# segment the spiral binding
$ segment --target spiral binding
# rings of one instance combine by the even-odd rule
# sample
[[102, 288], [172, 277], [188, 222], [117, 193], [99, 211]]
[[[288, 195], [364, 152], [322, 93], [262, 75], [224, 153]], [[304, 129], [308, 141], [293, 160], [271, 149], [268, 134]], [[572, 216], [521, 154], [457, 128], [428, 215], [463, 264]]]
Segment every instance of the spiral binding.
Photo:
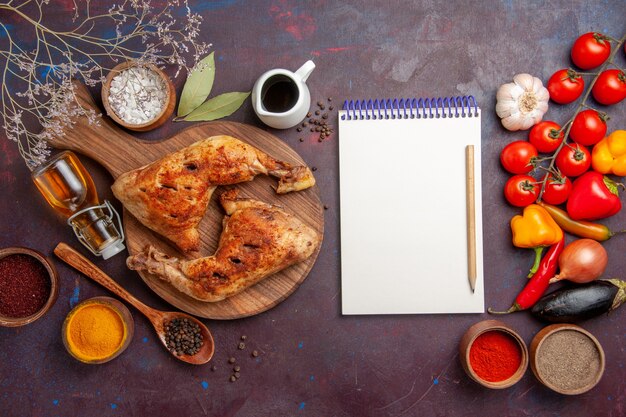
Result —
[[479, 113], [477, 103], [474, 97], [470, 96], [442, 97], [436, 98], [388, 99], [350, 100], [344, 101], [343, 106], [345, 113], [340, 116], [342, 120], [396, 119], [435, 118], [478, 117]]

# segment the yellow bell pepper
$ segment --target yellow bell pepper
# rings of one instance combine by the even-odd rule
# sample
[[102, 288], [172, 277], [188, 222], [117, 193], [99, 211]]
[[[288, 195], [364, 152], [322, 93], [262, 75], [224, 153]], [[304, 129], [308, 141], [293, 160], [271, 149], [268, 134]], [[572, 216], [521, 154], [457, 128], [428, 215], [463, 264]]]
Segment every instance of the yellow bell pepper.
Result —
[[593, 149], [592, 154], [592, 165], [594, 170], [604, 174], [614, 174], [620, 176], [626, 176], [626, 130], [617, 130], [596, 144]]
[[523, 209], [523, 215], [517, 215], [512, 218], [510, 222], [513, 236], [513, 245], [522, 248], [533, 248], [535, 251], [535, 260], [530, 272], [529, 276], [535, 273], [539, 265], [543, 248], [547, 247], [559, 242], [563, 237], [563, 231], [544, 208], [536, 204], [532, 204]]

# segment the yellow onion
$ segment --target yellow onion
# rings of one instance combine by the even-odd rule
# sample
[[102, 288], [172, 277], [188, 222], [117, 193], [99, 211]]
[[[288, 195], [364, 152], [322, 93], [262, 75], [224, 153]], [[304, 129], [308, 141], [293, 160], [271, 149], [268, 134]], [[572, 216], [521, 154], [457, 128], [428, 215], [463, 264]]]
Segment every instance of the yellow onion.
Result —
[[591, 239], [578, 239], [566, 246], [559, 258], [559, 263], [560, 273], [550, 280], [550, 284], [562, 280], [567, 280], [577, 283], [585, 283], [590, 282], [600, 277], [606, 268], [608, 261], [608, 256], [606, 251], [600, 243]]

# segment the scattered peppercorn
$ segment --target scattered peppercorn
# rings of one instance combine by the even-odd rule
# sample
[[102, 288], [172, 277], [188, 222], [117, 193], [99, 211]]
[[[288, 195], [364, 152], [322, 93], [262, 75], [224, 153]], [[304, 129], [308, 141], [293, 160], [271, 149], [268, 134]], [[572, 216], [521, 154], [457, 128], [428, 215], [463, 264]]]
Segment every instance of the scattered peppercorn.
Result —
[[259, 352], [257, 350], [253, 350], [252, 355], [253, 357], [257, 357], [259, 356]]
[[327, 205], [325, 205], [323, 206], [324, 210], [328, 210], [329, 206]]
[[239, 367], [238, 365], [233, 368], [233, 369], [235, 372], [239, 372], [241, 370], [240, 365]]
[[217, 368], [214, 364], [211, 368], [211, 371], [214, 372], [218, 369]]
[[234, 357], [230, 357], [228, 360], [229, 365], [230, 364], [234, 364], [236, 360], [235, 359]]
[[203, 345], [203, 339], [200, 328], [198, 324], [186, 318], [176, 318], [165, 324], [165, 339], [167, 348], [173, 353], [179, 356], [184, 355], [194, 355], [200, 351], [200, 349]]
[[235, 382], [237, 379], [233, 374], [230, 378], [230, 382]]
[[314, 172], [317, 171], [317, 167], [313, 167], [310, 169]]
[[239, 379], [240, 377], [240, 372], [235, 372], [234, 375], [236, 379]]
[[[296, 128], [297, 132], [301, 132], [301, 128], [305, 128], [312, 124], [316, 127], [309, 128], [310, 132], [319, 132], [318, 142], [323, 142], [323, 140], [329, 138], [333, 131], [326, 122], [330, 115], [328, 112], [323, 113], [321, 112], [327, 108], [322, 100], [317, 102], [317, 108], [314, 112], [315, 116], [311, 117], [314, 114], [310, 110], [305, 117], [309, 118], [302, 122], [301, 126]], [[333, 105], [329, 105], [328, 107], [329, 111], [334, 109]], [[327, 99], [330, 103], [333, 99], [329, 97]], [[304, 138], [300, 138], [299, 141], [303, 142]], [[319, 115], [319, 119], [314, 117]]]

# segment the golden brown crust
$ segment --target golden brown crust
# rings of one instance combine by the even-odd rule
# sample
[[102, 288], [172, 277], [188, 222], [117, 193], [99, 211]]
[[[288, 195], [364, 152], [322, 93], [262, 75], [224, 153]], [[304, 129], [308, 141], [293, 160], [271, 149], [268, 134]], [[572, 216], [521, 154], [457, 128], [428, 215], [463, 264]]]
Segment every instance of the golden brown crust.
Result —
[[175, 243], [183, 252], [198, 251], [201, 243], [197, 227], [206, 210], [213, 192], [218, 185], [227, 185], [250, 181], [258, 174], [269, 174], [280, 178], [277, 192], [281, 193], [300, 190], [313, 186], [315, 181], [308, 167], [293, 167], [284, 162], [276, 160], [252, 146], [230, 136], [215, 136], [197, 142], [141, 168], [122, 174], [112, 186], [113, 193], [123, 204], [141, 223]]
[[303, 261], [313, 254], [319, 245], [321, 239], [318, 233], [291, 214], [278, 207], [255, 200], [237, 198], [237, 190], [231, 190], [222, 194], [220, 200], [227, 214], [224, 221], [224, 227], [216, 253], [212, 256], [194, 260], [185, 260], [167, 257], [152, 247], [148, 247], [144, 252], [128, 258], [127, 263], [130, 269], [145, 270], [169, 282], [179, 290], [199, 300], [212, 302], [219, 301], [236, 294], [268, 276], [296, 263]]

